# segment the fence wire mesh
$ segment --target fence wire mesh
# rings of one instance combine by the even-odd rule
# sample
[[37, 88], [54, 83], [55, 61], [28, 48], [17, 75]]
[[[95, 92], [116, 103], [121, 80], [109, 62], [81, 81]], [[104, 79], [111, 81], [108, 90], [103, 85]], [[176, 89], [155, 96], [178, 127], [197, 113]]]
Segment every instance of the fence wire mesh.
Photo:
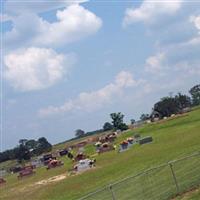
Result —
[[166, 200], [195, 186], [200, 185], [200, 151], [191, 155], [178, 160], [175, 160], [157, 167], [149, 169], [145, 171], [139, 173], [134, 176], [128, 177], [113, 184], [105, 187], [99, 190], [89, 194], [79, 199], [80, 200]]

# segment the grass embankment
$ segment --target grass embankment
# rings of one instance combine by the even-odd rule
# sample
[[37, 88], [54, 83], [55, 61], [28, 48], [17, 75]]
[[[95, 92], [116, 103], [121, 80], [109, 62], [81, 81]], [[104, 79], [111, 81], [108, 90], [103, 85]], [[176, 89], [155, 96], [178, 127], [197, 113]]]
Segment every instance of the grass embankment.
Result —
[[189, 191], [182, 194], [173, 200], [199, 200], [200, 198], [200, 188], [196, 188], [194, 189], [193, 189]]
[[[34, 176], [28, 177], [18, 181], [16, 177], [18, 175], [9, 175], [7, 178], [7, 184], [1, 188], [0, 195], [0, 199], [9, 200], [20, 200], [24, 199], [35, 200], [72, 200], [82, 197], [83, 195], [128, 176], [133, 175], [141, 171], [167, 162], [193, 153], [200, 150], [200, 109], [198, 108], [186, 115], [171, 120], [167, 120], [161, 123], [144, 125], [145, 126], [136, 130], [131, 130], [121, 135], [115, 142], [117, 144], [125, 138], [133, 135], [133, 133], [138, 132], [143, 136], [150, 135], [154, 139], [153, 143], [141, 146], [137, 145], [133, 146], [131, 149], [120, 154], [115, 151], [102, 154], [96, 157], [97, 161], [96, 168], [78, 175], [72, 176], [68, 176], [64, 179], [58, 182], [53, 182], [48, 184], [36, 185], [37, 182], [54, 176], [67, 173], [67, 169], [70, 169], [72, 165], [71, 161], [64, 158], [62, 158], [65, 163], [63, 167], [58, 168], [47, 171], [45, 168], [39, 168]], [[147, 181], [143, 179], [136, 181], [130, 181], [125, 184], [114, 187], [114, 190], [118, 199], [130, 199], [131, 191], [136, 191], [135, 196], [132, 195], [131, 199], [138, 199], [139, 195], [143, 194], [145, 199], [156, 199], [160, 194], [159, 199], [164, 198], [160, 192], [160, 190], [166, 187], [164, 183], [168, 183], [166, 190], [170, 195], [175, 189], [172, 177], [169, 178], [170, 171], [167, 169], [154, 174], [154, 180], [149, 176]], [[151, 194], [158, 195], [151, 198], [150, 193], [146, 193], [149, 197], [145, 198], [145, 191], [148, 191], [148, 187], [152, 184], [156, 184]], [[99, 197], [91, 198], [92, 199], [110, 199], [110, 194], [105, 190]], [[91, 155], [95, 154], [95, 150], [90, 144], [86, 148], [87, 153]], [[182, 164], [174, 170], [183, 169]], [[185, 173], [184, 169], [177, 172], [180, 173]], [[193, 159], [195, 166], [197, 161]], [[188, 166], [188, 170], [192, 170]]]

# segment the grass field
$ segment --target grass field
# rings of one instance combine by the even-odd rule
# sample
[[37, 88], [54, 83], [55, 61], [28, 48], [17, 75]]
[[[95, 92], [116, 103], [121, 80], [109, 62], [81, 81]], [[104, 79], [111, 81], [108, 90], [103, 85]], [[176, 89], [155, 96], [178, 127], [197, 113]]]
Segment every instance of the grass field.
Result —
[[[5, 200], [20, 200], [24, 199], [33, 200], [71, 200], [79, 198], [88, 193], [102, 187], [128, 176], [136, 174], [141, 171], [167, 162], [176, 159], [189, 155], [200, 150], [200, 108], [197, 108], [186, 115], [183, 115], [174, 119], [170, 119], [154, 124], [149, 124], [136, 130], [131, 130], [121, 135], [115, 142], [117, 144], [125, 138], [132, 135], [136, 132], [138, 132], [143, 136], [150, 135], [154, 139], [153, 143], [141, 146], [137, 145], [134, 146], [129, 150], [120, 154], [115, 151], [110, 152], [99, 155], [96, 157], [97, 161], [96, 168], [78, 175], [68, 176], [67, 174], [67, 170], [71, 168], [72, 164], [70, 160], [62, 158], [65, 164], [63, 167], [58, 168], [47, 171], [45, 168], [39, 168], [34, 176], [24, 178], [23, 180], [17, 180], [16, 175], [10, 175], [6, 177], [7, 183], [6, 185], [0, 188], [0, 199]], [[37, 182], [42, 180], [46, 180], [57, 175], [67, 175], [64, 179], [56, 182], [47, 183], [39, 185]], [[126, 195], [130, 192], [124, 184], [124, 188], [115, 186], [115, 190], [120, 200], [122, 199], [120, 195]], [[164, 171], [160, 171], [157, 175], [157, 182], [169, 181]], [[91, 145], [86, 146], [86, 152], [92, 156], [95, 152], [95, 148]], [[140, 179], [141, 184], [137, 186], [135, 182], [129, 182], [128, 185], [133, 184], [132, 190], [137, 187], [141, 190], [144, 180]], [[104, 198], [102, 193], [99, 199], [109, 199], [106, 192]], [[192, 197], [190, 199], [198, 199], [199, 195], [194, 194], [194, 198]], [[159, 193], [160, 189], [158, 186], [154, 192]], [[183, 173], [185, 172], [180, 170], [179, 173]], [[129, 199], [128, 195], [125, 199]], [[60, 144], [63, 146], [67, 144]], [[54, 148], [57, 149], [58, 145]], [[193, 161], [196, 165], [196, 161]], [[182, 164], [178, 168], [181, 168]], [[96, 197], [92, 199], [98, 199]]]

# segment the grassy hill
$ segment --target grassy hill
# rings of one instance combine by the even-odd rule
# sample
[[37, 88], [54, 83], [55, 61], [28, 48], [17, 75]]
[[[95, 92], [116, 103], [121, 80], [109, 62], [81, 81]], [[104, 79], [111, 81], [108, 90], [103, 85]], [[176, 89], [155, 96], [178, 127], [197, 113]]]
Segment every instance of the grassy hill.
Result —
[[[71, 200], [79, 198], [88, 193], [109, 184], [128, 176], [133, 175], [141, 171], [167, 162], [174, 159], [180, 158], [200, 150], [200, 108], [197, 108], [189, 113], [173, 119], [170, 119], [156, 123], [146, 125], [136, 130], [130, 130], [118, 137], [115, 143], [117, 144], [125, 138], [132, 135], [137, 132], [144, 136], [150, 135], [154, 139], [153, 143], [141, 146], [137, 145], [133, 146], [130, 150], [122, 153], [118, 153], [114, 151], [106, 153], [96, 156], [97, 161], [96, 168], [78, 175], [70, 176], [67, 175], [67, 170], [71, 168], [72, 164], [70, 160], [66, 158], [61, 158], [65, 163], [63, 167], [53, 169], [48, 171], [44, 168], [38, 168], [35, 175], [30, 177], [25, 178], [22, 180], [17, 180], [17, 175], [15, 174], [6, 176], [7, 184], [0, 189], [0, 199], [5, 200], [20, 200], [24, 199], [35, 200]], [[49, 178], [56, 176], [56, 175], [67, 176], [61, 180], [57, 181], [48, 182]], [[91, 155], [95, 154], [95, 148], [91, 145], [86, 146], [86, 152]], [[53, 148], [57, 149], [66, 145], [67, 144], [62, 144]], [[45, 181], [40, 183], [41, 180]]]

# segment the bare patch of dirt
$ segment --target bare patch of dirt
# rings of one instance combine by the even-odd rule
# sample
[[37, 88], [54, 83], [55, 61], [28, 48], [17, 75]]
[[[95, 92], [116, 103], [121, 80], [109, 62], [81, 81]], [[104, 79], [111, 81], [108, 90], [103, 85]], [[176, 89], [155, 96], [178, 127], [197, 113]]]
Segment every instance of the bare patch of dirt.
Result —
[[191, 195], [200, 191], [200, 188], [193, 188], [189, 190], [179, 195], [178, 195], [175, 197], [170, 200], [173, 200], [182, 199], [182, 200], [186, 199], [191, 196]]
[[97, 166], [83, 170], [75, 172], [73, 172], [73, 171], [68, 174], [72, 176], [73, 176], [82, 174], [88, 171], [92, 171], [97, 169], [98, 168], [100, 167], [95, 167]]
[[51, 183], [58, 182], [66, 178], [68, 176], [66, 174], [62, 174], [62, 175], [55, 176], [50, 178], [39, 181], [32, 185], [45, 185]]

